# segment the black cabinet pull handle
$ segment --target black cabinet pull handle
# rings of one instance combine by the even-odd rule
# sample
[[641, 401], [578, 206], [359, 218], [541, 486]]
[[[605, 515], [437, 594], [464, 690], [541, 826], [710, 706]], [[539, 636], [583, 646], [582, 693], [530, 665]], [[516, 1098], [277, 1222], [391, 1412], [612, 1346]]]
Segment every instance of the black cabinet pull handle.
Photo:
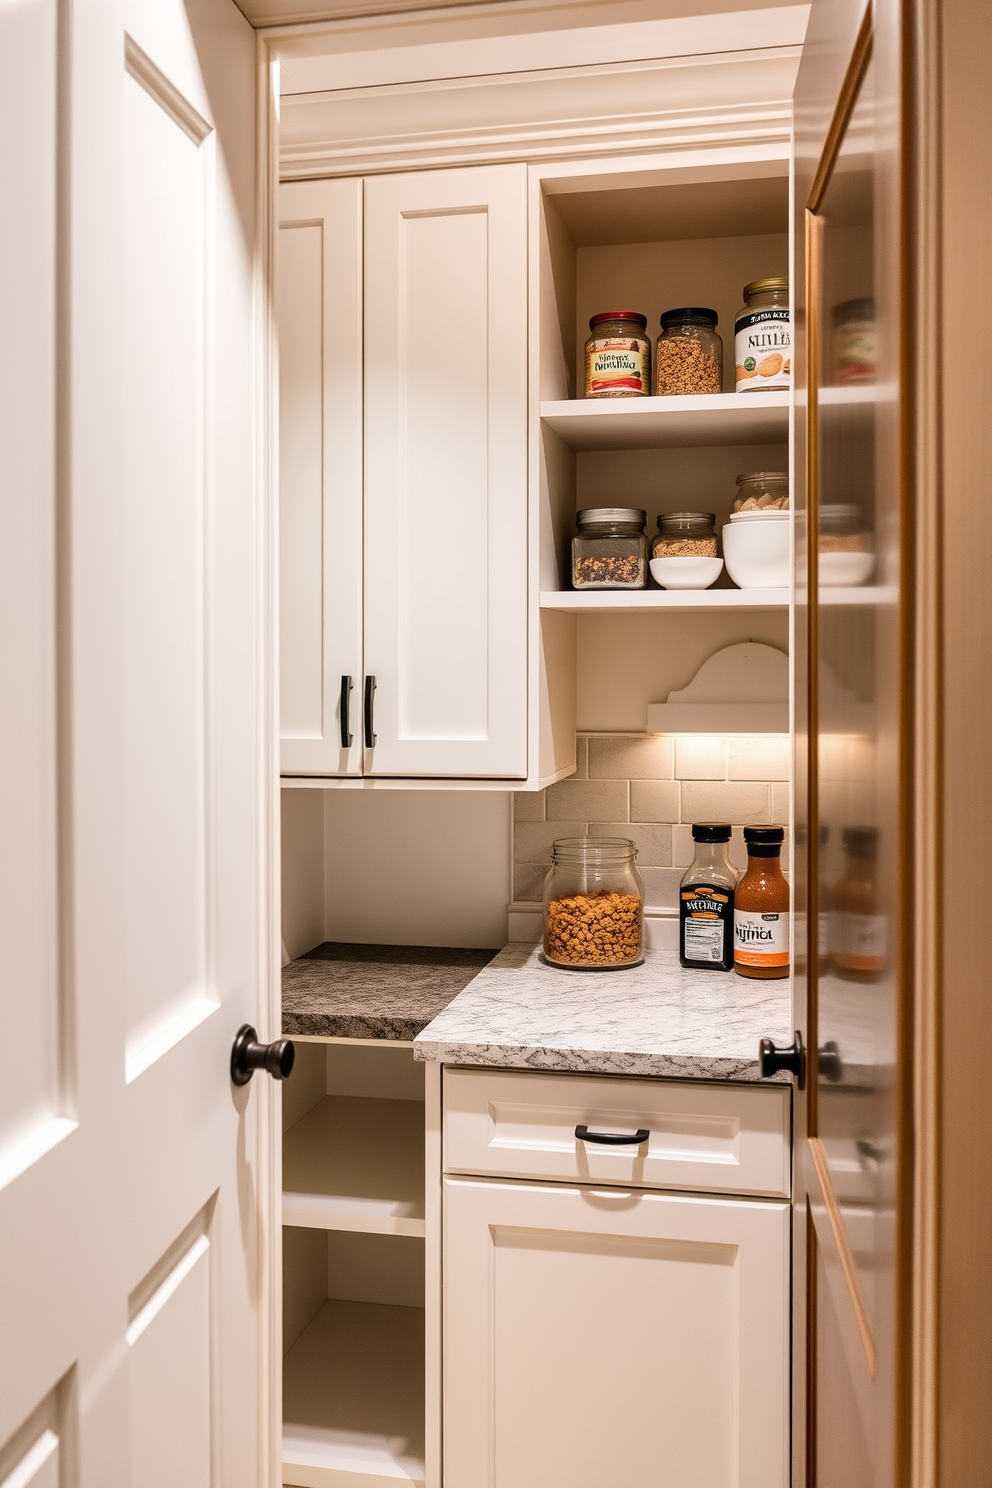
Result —
[[350, 694], [353, 688], [353, 678], [349, 675], [342, 675], [341, 680], [339, 716], [340, 714], [340, 743], [343, 750], [349, 749], [353, 741], [353, 736], [350, 730]]
[[575, 1127], [575, 1137], [579, 1140], [606, 1146], [641, 1145], [649, 1140], [650, 1130], [641, 1128], [631, 1135], [619, 1133], [603, 1133], [593, 1132], [585, 1125], [580, 1124]]
[[290, 1040], [281, 1039], [265, 1045], [258, 1042], [256, 1030], [250, 1025], [244, 1023], [238, 1031], [232, 1048], [230, 1064], [231, 1079], [235, 1086], [244, 1086], [250, 1081], [256, 1069], [266, 1070], [273, 1078], [281, 1081], [287, 1079], [292, 1071], [295, 1060], [295, 1046]]
[[797, 1029], [792, 1045], [778, 1048], [769, 1037], [761, 1039], [759, 1047], [760, 1073], [762, 1078], [769, 1078], [780, 1070], [786, 1071], [795, 1076], [799, 1090], [804, 1088], [806, 1067], [805, 1051], [801, 1034]]
[[374, 699], [376, 688], [376, 679], [374, 675], [366, 675], [364, 693], [364, 742], [367, 749], [373, 748], [376, 743], [376, 735], [374, 731]]

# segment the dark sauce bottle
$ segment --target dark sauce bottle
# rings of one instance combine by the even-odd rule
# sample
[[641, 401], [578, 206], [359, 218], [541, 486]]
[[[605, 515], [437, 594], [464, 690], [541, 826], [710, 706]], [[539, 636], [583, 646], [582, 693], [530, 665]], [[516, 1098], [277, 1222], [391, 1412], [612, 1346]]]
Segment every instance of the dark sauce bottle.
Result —
[[731, 836], [731, 825], [719, 823], [692, 825], [695, 854], [693, 863], [682, 878], [680, 889], [680, 963], [685, 968], [731, 971], [734, 965], [734, 898], [738, 875], [729, 860], [728, 847]]

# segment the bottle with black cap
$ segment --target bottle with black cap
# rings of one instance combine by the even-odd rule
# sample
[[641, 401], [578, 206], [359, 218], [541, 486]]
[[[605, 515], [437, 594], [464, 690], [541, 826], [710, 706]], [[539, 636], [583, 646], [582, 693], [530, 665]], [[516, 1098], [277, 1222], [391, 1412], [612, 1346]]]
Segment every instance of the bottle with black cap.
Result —
[[694, 861], [681, 880], [680, 893], [680, 963], [687, 968], [732, 971], [734, 962], [733, 931], [734, 897], [738, 876], [729, 859], [728, 848], [732, 830], [730, 824], [702, 823], [691, 826], [695, 852]]
[[789, 931], [789, 886], [781, 871], [780, 858], [785, 829], [779, 827], [746, 827], [743, 832], [748, 854], [747, 870], [737, 885], [734, 915], [734, 970], [741, 976], [760, 979], [788, 977], [790, 960]]

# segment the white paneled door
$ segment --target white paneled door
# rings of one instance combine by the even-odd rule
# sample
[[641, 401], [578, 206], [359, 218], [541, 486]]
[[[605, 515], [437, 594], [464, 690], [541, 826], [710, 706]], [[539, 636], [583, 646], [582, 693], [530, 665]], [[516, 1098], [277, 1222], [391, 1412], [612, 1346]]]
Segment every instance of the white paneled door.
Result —
[[365, 664], [367, 696], [365, 774], [523, 778], [526, 774], [526, 167], [507, 165], [372, 178], [365, 183]]
[[243, 1488], [275, 1482], [274, 1410], [263, 1409], [272, 1275], [266, 1204], [276, 1185], [266, 1165], [275, 1094], [267, 1076], [236, 1092], [229, 1081], [230, 1044], [243, 1021], [268, 1029], [271, 712], [266, 689], [262, 498], [256, 451], [255, 57], [252, 31], [230, 0], [26, 0], [0, 7], [0, 190], [5, 206], [0, 258], [5, 288], [0, 315], [0, 692], [0, 1017], [5, 1049], [0, 1095], [0, 1484], [29, 1488]]

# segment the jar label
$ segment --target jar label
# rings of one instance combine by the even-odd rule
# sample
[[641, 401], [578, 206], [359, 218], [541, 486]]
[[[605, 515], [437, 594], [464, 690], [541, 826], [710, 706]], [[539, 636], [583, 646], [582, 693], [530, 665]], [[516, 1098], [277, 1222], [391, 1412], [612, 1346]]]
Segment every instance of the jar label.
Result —
[[735, 321], [735, 353], [737, 391], [788, 389], [791, 385], [791, 334], [790, 311], [782, 306], [747, 313]]
[[733, 896], [725, 887], [697, 882], [680, 890], [680, 956], [684, 963], [717, 966], [730, 970], [732, 962], [732, 930]]
[[789, 912], [757, 913], [734, 909], [734, 950], [735, 962], [741, 965], [765, 968], [776, 968], [787, 967], [789, 963]]
[[879, 973], [884, 967], [887, 949], [887, 922], [884, 916], [838, 912], [833, 917], [831, 944], [835, 964], [838, 968], [865, 973]]
[[586, 396], [612, 392], [634, 394], [647, 394], [649, 385], [650, 344], [647, 340], [622, 338], [606, 338], [587, 343], [586, 356]]

